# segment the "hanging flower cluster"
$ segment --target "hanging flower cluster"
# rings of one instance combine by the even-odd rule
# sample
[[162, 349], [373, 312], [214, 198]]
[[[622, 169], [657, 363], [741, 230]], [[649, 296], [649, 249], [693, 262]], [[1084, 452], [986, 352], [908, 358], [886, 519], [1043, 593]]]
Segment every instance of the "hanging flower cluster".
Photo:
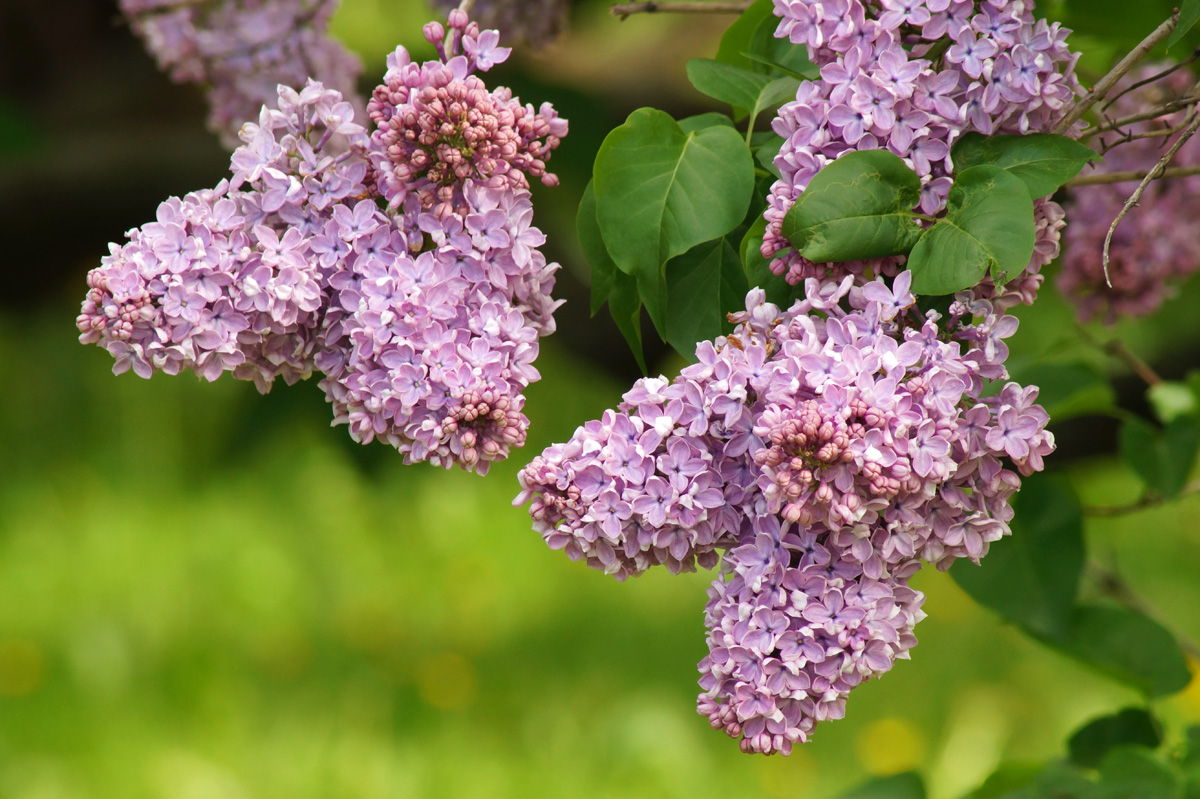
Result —
[[[436, 216], [422, 205], [423, 185], [394, 184], [391, 204], [375, 190], [378, 133], [370, 137], [340, 93], [311, 80], [301, 92], [279, 86], [279, 104], [242, 128], [243, 145], [232, 154], [232, 178], [213, 189], [170, 199], [159, 207], [157, 221], [134, 230], [88, 275], [89, 291], [77, 322], [82, 343], [98, 343], [115, 357], [114, 373], [131, 369], [142, 377], [190, 370], [210, 381], [227, 371], [267, 392], [276, 376], [292, 383], [318, 370], [336, 417], [359, 442], [379, 437], [404, 453], [408, 462], [428, 461], [448, 467], [456, 463], [481, 473], [524, 441], [523, 390], [540, 376], [534, 366], [540, 335], [554, 332], [552, 288], [558, 264], [548, 264], [538, 248], [546, 239], [533, 224], [529, 192], [510, 181], [494, 188], [471, 175], [452, 184], [463, 204]], [[502, 60], [502, 55], [483, 63], [469, 53], [449, 59], [464, 76]], [[486, 36], [461, 13], [452, 17], [453, 32], [465, 42]], [[388, 65], [409, 65], [408, 53], [399, 47]], [[554, 121], [563, 135], [566, 122]]]
[[[1194, 233], [1193, 223], [1200, 213], [1200, 175], [1150, 182], [1137, 206], [1115, 230], [1111, 242], [1108, 273], [1112, 286], [1106, 285], [1102, 260], [1103, 242], [1130, 193], [1133, 182], [1076, 187], [1066, 205], [1071, 221], [1065, 236], [1066, 249], [1057, 283], [1061, 291], [1075, 302], [1081, 320], [1101, 316], [1111, 322], [1120, 316], [1151, 314], [1173, 292], [1173, 286], [1200, 269], [1200, 239]], [[1143, 172], [1151, 170], [1188, 120], [1189, 111], [1183, 110], [1132, 123], [1102, 136], [1110, 147], [1102, 164], [1088, 170], [1084, 174], [1130, 171]], [[1116, 119], [1137, 115], [1182, 98], [1193, 85], [1192, 74], [1178, 69], [1165, 77], [1120, 95], [1106, 113]], [[1200, 167], [1200, 140], [1193, 138], [1183, 144], [1172, 160], [1172, 167]], [[1165, 64], [1143, 66], [1126, 77], [1117, 87], [1118, 93], [1163, 71]]]
[[[510, 41], [526, 45], [536, 49], [547, 45], [560, 35], [566, 25], [571, 0], [478, 0], [471, 11], [482, 28], [495, 28], [503, 30]], [[434, 6], [447, 13], [458, 5], [457, 0], [434, 0]]]
[[354, 87], [362, 68], [357, 58], [325, 33], [339, 0], [128, 0], [120, 0], [120, 9], [156, 61], [174, 82], [204, 85], [210, 106], [209, 126], [231, 149], [238, 145], [238, 131], [243, 121], [255, 118], [262, 104], [274, 102], [278, 84], [301, 88], [310, 77], [339, 92], [359, 107]]
[[[781, 107], [773, 129], [786, 140], [774, 162], [782, 174], [769, 195], [762, 255], [773, 259], [771, 269], [795, 284], [810, 276], [897, 272], [896, 259], [840, 264], [814, 264], [793, 251], [781, 233], [782, 218], [822, 166], [852, 150], [887, 149], [901, 157], [922, 178], [921, 212], [934, 215], [944, 209], [952, 181], [951, 146], [967, 130], [987, 135], [1047, 131], [1079, 89], [1072, 70], [1076, 57], [1066, 45], [1067, 30], [1032, 16], [1033, 3], [1022, 0], [883, 0], [869, 5], [861, 0], [775, 0], [775, 12], [781, 19], [776, 35], [807, 46], [811, 60], [820, 70], [820, 80], [802, 82], [795, 100]], [[1036, 202], [1040, 242], [1026, 273], [1008, 288], [1014, 297], [1032, 298], [1041, 280], [1035, 273], [1056, 255], [1062, 212], [1052, 201]]]
[[852, 275], [839, 282], [805, 281], [806, 298], [783, 312], [759, 290], [751, 291], [732, 335], [698, 345], [697, 361], [674, 380], [643, 378], [625, 395], [622, 407], [580, 427], [568, 443], [550, 447], [523, 470], [517, 504], [529, 502], [534, 525], [549, 545], [621, 579], [660, 563], [675, 572], [714, 564], [724, 550], [724, 569], [711, 588], [707, 613], [709, 655], [703, 660], [699, 711], [751, 752], [789, 752], [794, 743], [806, 740], [816, 721], [841, 717], [848, 690], [907, 656], [923, 598], [907, 582], [925, 561], [946, 569], [958, 557], [977, 561], [1009, 529], [1010, 497], [1055, 447], [1045, 411], [1035, 403], [1037, 389], [1008, 382], [997, 394], [985, 396], [985, 383], [1006, 380], [1004, 339], [1016, 331], [1016, 320], [967, 291], [957, 295], [946, 316], [917, 310], [905, 271], [889, 287], [881, 278], [856, 287]]

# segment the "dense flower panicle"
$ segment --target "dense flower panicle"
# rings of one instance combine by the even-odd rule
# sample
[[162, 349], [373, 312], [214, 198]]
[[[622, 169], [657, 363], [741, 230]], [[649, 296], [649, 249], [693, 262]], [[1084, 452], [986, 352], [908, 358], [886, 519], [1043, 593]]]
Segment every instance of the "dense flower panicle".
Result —
[[[490, 91], [475, 72], [485, 71], [507, 59], [510, 49], [501, 47], [495, 30], [480, 31], [475, 23], [466, 23], [466, 15], [452, 14], [449, 33], [436, 23], [425, 27], [425, 37], [439, 48], [443, 60], [415, 64], [402, 46], [389, 56], [383, 84], [375, 89], [367, 109], [374, 125], [372, 162], [377, 173], [378, 190], [394, 207], [415, 191], [423, 210], [432, 210], [439, 216], [467, 211], [462, 189], [466, 180], [477, 181], [496, 191], [528, 189], [528, 177], [539, 177], [544, 185], [557, 185], [557, 178], [546, 170], [546, 162], [569, 128], [548, 103], [535, 110], [532, 105], [522, 105], [506, 87]], [[464, 54], [446, 58], [446, 47], [459, 43]]]
[[[540, 376], [534, 367], [540, 336], [554, 331], [552, 291], [558, 264], [548, 263], [539, 249], [546, 237], [533, 225], [529, 191], [509, 181], [493, 186], [465, 178], [455, 183], [459, 203], [451, 210], [422, 208], [419, 192], [401, 187], [401, 201], [391, 205], [377, 192], [372, 163], [377, 147], [340, 93], [311, 80], [301, 92], [279, 85], [277, 109], [263, 108], [257, 124], [246, 124], [231, 160], [232, 178], [215, 188], [162, 203], [157, 221], [135, 230], [89, 276], [89, 291], [78, 320], [81, 342], [100, 344], [116, 357], [115, 372], [192, 371], [211, 381], [227, 370], [267, 391], [277, 375], [292, 383], [318, 370], [337, 423], [346, 423], [356, 441], [380, 438], [405, 453], [406, 462], [427, 461], [447, 467], [454, 464], [481, 473], [525, 440], [524, 389]], [[468, 33], [455, 45], [477, 54], [479, 41], [494, 41], [494, 31], [480, 33], [457, 13], [458, 30]], [[450, 61], [464, 61], [450, 49]]]
[[292, 383], [310, 375], [333, 263], [322, 259], [320, 232], [339, 202], [365, 194], [366, 163], [350, 154], [367, 146], [364, 128], [354, 123], [352, 110], [339, 93], [311, 83], [301, 92], [279, 87], [279, 110], [263, 109], [259, 124], [244, 127], [245, 144], [232, 156], [233, 178], [210, 190], [170, 199], [158, 206], [157, 221], [131, 231], [126, 245], [111, 245], [111, 253], [88, 276], [90, 289], [77, 322], [83, 343], [98, 343], [116, 357], [115, 373], [131, 369], [144, 378], [157, 368], [171, 375], [187, 369], [211, 381], [227, 370], [267, 391], [277, 375]]
[[755, 289], [732, 335], [698, 345], [697, 361], [673, 381], [647, 377], [633, 386], [619, 410], [578, 429], [570, 441], [550, 448], [523, 469], [518, 503], [530, 501], [535, 528], [550, 545], [622, 579], [660, 563], [674, 570], [712, 563], [725, 550], [724, 575], [714, 585], [709, 610], [711, 656], [702, 663], [701, 711], [752, 751], [780, 752], [805, 739], [814, 721], [838, 716], [847, 690], [888, 667], [910, 647], [921, 598], [904, 583], [924, 560], [945, 569], [959, 557], [977, 561], [1008, 529], [1011, 496], [1054, 446], [1034, 389], [1007, 382], [998, 394], [984, 397], [985, 383], [1005, 380], [1006, 339], [1016, 330], [1016, 320], [969, 292], [959, 293], [945, 317], [918, 312], [905, 271], [892, 282], [806, 282], [806, 297], [784, 313]]
[[210, 107], [209, 127], [232, 148], [238, 145], [238, 130], [245, 121], [255, 119], [262, 105], [274, 101], [279, 83], [300, 89], [310, 77], [342, 93], [347, 100], [359, 105], [354, 86], [362, 67], [357, 58], [325, 32], [339, 0], [120, 0], [120, 8], [161, 68], [176, 82], [205, 85]]
[[[482, 29], [501, 29], [510, 43], [526, 45], [535, 49], [543, 47], [557, 38], [566, 26], [571, 0], [477, 0], [471, 12]], [[434, 6], [448, 13], [459, 5], [458, 0], [434, 0]]]
[[[852, 274], [865, 281], [872, 273], [890, 275], [898, 270], [896, 258], [838, 264], [813, 264], [791, 249], [781, 232], [782, 219], [815, 174], [826, 164], [852, 150], [887, 149], [902, 158], [922, 178], [921, 213], [936, 214], [944, 209], [951, 181], [950, 148], [963, 133], [973, 131], [988, 135], [1047, 131], [1079, 89], [1072, 70], [1077, 56], [1066, 45], [1066, 29], [1032, 17], [1032, 3], [1022, 0], [917, 0], [867, 5], [861, 0], [775, 0], [775, 12], [781, 19], [776, 35], [807, 46], [812, 61], [820, 70], [820, 80], [802, 82], [795, 99], [782, 107], [772, 126], [786, 140], [774, 162], [783, 176], [771, 187], [762, 254], [773, 259], [771, 268], [795, 284], [806, 278]], [[1059, 216], [1056, 204], [1046, 200], [1035, 206], [1037, 217]], [[1030, 261], [1029, 274], [1049, 263], [1041, 246]], [[1057, 240], [1058, 228], [1042, 225], [1045, 238]]]
[[[1082, 320], [1100, 316], [1111, 322], [1120, 316], [1151, 314], [1173, 292], [1174, 286], [1200, 268], [1200, 237], [1195, 236], [1194, 223], [1200, 212], [1200, 175], [1151, 182], [1139, 202], [1113, 233], [1108, 270], [1111, 288], [1105, 282], [1102, 258], [1104, 239], [1132, 190], [1132, 183], [1104, 184], [1074, 188], [1066, 206], [1070, 217], [1058, 286], [1075, 304]], [[1184, 110], [1128, 125], [1101, 138], [1110, 148], [1103, 163], [1089, 168], [1092, 173], [1150, 170], [1171, 145], [1181, 125], [1186, 123], [1188, 112]], [[1178, 70], [1164, 78], [1121, 95], [1107, 112], [1113, 119], [1138, 114], [1179, 98], [1191, 88], [1194, 76], [1186, 70]], [[1193, 138], [1183, 144], [1172, 161], [1172, 167], [1194, 167], [1200, 164], [1200, 139]], [[1165, 64], [1141, 66], [1117, 85], [1118, 92], [1165, 69]]]

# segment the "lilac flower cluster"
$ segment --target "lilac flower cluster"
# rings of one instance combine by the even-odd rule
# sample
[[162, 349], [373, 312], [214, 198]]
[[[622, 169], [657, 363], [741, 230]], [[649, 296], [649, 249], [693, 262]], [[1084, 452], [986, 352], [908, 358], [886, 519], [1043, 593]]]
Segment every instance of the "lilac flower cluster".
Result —
[[[157, 221], [134, 230], [88, 275], [89, 290], [77, 322], [82, 343], [98, 343], [115, 357], [114, 373], [132, 370], [144, 378], [159, 370], [172, 374], [188, 369], [211, 382], [228, 370], [238, 379], [253, 379], [263, 393], [279, 375], [291, 384], [318, 369], [337, 423], [345, 423], [358, 442], [380, 438], [404, 453], [408, 462], [425, 461], [483, 472], [525, 439], [524, 388], [540, 377], [534, 367], [540, 335], [554, 332], [552, 289], [557, 269], [538, 249], [546, 239], [533, 223], [529, 192], [508, 184], [496, 189], [469, 179], [454, 184], [465, 210], [439, 216], [422, 209], [416, 190], [393, 209], [374, 190], [371, 161], [375, 144], [340, 93], [311, 80], [300, 93], [280, 85], [278, 109], [263, 109], [259, 123], [242, 127], [243, 144], [232, 155], [232, 179], [211, 190], [171, 199], [159, 206]], [[408, 60], [401, 47], [394, 59]]]
[[[477, 0], [471, 12], [482, 28], [494, 28], [504, 30], [509, 41], [536, 49], [547, 45], [559, 36], [566, 26], [571, 0]], [[459, 5], [457, 0], [434, 0], [434, 6], [448, 13]]]
[[[762, 249], [773, 270], [795, 284], [810, 276], [897, 272], [896, 258], [843, 264], [814, 264], [792, 250], [780, 231], [783, 217], [814, 175], [826, 164], [849, 151], [886, 148], [903, 159], [922, 178], [921, 212], [935, 215], [944, 209], [951, 183], [950, 146], [966, 131], [990, 134], [1047, 131], [1079, 89], [1072, 70], [1076, 59], [1066, 44], [1067, 30], [1034, 17], [1028, 0], [885, 0], [869, 4], [859, 0], [775, 0], [775, 12], [781, 19], [776, 35], [807, 46], [811, 61], [820, 68], [820, 80], [802, 82], [794, 101], [784, 104], [772, 126], [786, 140], [774, 162], [783, 175], [772, 188], [765, 216], [767, 227]], [[1016, 291], [1032, 296], [1042, 280], [1034, 274], [1054, 256], [1060, 225], [1042, 223], [1040, 245]], [[1041, 201], [1034, 207], [1039, 218], [1062, 218], [1052, 201]]]
[[643, 378], [625, 395], [621, 408], [579, 428], [569, 442], [550, 447], [523, 470], [517, 504], [529, 502], [535, 528], [549, 545], [621, 579], [660, 563], [673, 572], [713, 564], [724, 550], [723, 574], [712, 585], [707, 612], [709, 654], [701, 663], [700, 712], [751, 752], [788, 752], [822, 719], [841, 717], [848, 690], [907, 656], [923, 597], [906, 583], [925, 560], [945, 569], [958, 557], [977, 561], [1009, 528], [1011, 496], [1054, 446], [1044, 410], [1035, 404], [1037, 389], [1009, 382], [995, 395], [984, 397], [985, 382], [1006, 380], [1004, 339], [1016, 330], [1016, 320], [968, 292], [958, 294], [946, 317], [917, 311], [906, 271], [889, 287], [881, 278], [856, 287], [852, 275], [839, 282], [805, 281], [806, 297], [784, 313], [754, 289], [732, 335], [698, 345], [696, 362], [673, 380]]
[[[1076, 187], [1066, 205], [1072, 223], [1065, 236], [1066, 250], [1056, 285], [1075, 303], [1081, 320], [1101, 316], [1112, 323], [1118, 316], [1151, 314], [1173, 291], [1173, 286], [1200, 269], [1200, 241], [1192, 227], [1200, 211], [1200, 175], [1153, 181], [1142, 195], [1137, 208], [1116, 228], [1111, 242], [1108, 272], [1112, 288], [1106, 284], [1102, 262], [1103, 241], [1133, 188], [1131, 183]], [[1109, 145], [1102, 168], [1092, 168], [1090, 172], [1150, 171], [1188, 120], [1189, 112], [1182, 110], [1134, 123], [1102, 136], [1102, 143]], [[1194, 75], [1179, 69], [1168, 76], [1121, 95], [1107, 112], [1114, 119], [1138, 114], [1182, 98], [1192, 86]], [[1200, 139], [1193, 138], [1184, 143], [1171, 162], [1176, 167], [1200, 167]], [[1117, 88], [1118, 92], [1159, 73], [1166, 65], [1147, 65], [1132, 72]]]
[[238, 144], [238, 131], [243, 122], [257, 118], [261, 105], [274, 101], [279, 83], [301, 89], [310, 76], [337, 90], [359, 107], [353, 86], [362, 68], [357, 58], [324, 32], [339, 0], [126, 0], [120, 0], [120, 9], [160, 66], [175, 82], [205, 85], [210, 107], [209, 126], [231, 149]]
[[[480, 78], [470, 73], [506, 60], [511, 49], [499, 47], [496, 30], [482, 31], [457, 9], [451, 13], [449, 34], [436, 22], [425, 27], [426, 37], [437, 47], [444, 60], [413, 64], [402, 48], [389, 58], [384, 84], [375, 89], [367, 110], [376, 127], [372, 162], [378, 174], [378, 190], [394, 207], [415, 190], [423, 209], [432, 209], [439, 216], [467, 211], [460, 185], [469, 178], [496, 190], [529, 188], [527, 177], [539, 177], [544, 185], [557, 186], [557, 177], [547, 172], [545, 162], [567, 131], [567, 125], [547, 102], [538, 110], [515, 99], [507, 88], [489, 91]], [[465, 55], [446, 58], [445, 44], [460, 43]]]

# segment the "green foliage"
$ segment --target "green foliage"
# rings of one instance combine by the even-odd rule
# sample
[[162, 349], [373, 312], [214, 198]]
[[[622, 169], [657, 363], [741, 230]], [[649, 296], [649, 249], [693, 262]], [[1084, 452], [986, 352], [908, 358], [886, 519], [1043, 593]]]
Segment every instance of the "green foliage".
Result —
[[802, 255], [816, 262], [846, 261], [902, 254], [912, 248], [923, 233], [911, 214], [920, 197], [920, 179], [899, 157], [885, 150], [866, 150], [849, 153], [820, 169], [783, 219], [782, 233]]
[[978, 602], [1035, 635], [1052, 638], [1066, 638], [1070, 633], [1079, 578], [1085, 561], [1082, 514], [1077, 498], [1065, 480], [1045, 475], [1036, 475], [1025, 479], [1015, 501], [1011, 536], [992, 544], [987, 557], [978, 565], [962, 560], [951, 567], [950, 574], [967, 593]]
[[952, 157], [956, 170], [964, 170], [973, 166], [990, 165], [1004, 169], [1022, 180], [1027, 186], [1031, 200], [1050, 195], [1079, 172], [1090, 160], [1102, 160], [1098, 154], [1079, 142], [1061, 135], [1038, 133], [1023, 135], [1007, 135], [987, 136], [969, 131], [952, 147]]
[[756, 0], [727, 28], [721, 39], [716, 60], [729, 65], [764, 73], [779, 73], [796, 78], [815, 75], [816, 70], [807, 57], [806, 48], [790, 44], [787, 40], [777, 39], [773, 35], [779, 20], [773, 15], [773, 0]]
[[584, 254], [593, 268], [592, 278], [590, 310], [593, 317], [607, 302], [612, 316], [643, 371], [646, 371], [641, 335], [641, 303], [637, 289], [636, 279], [619, 270], [606, 249], [596, 219], [596, 208], [593, 182], [589, 182], [580, 203], [577, 216], [577, 234]]
[[666, 341], [685, 357], [693, 358], [695, 344], [700, 341], [712, 339], [732, 329], [730, 324], [720, 322], [726, 313], [742, 308], [749, 288], [738, 248], [742, 239], [739, 229], [724, 237], [700, 244], [668, 262], [666, 269], [667, 291], [671, 301], [667, 311]]
[[1067, 742], [1071, 761], [1079, 766], [1093, 768], [1099, 766], [1111, 748], [1122, 745], [1135, 745], [1155, 749], [1162, 743], [1161, 725], [1149, 712], [1140, 708], [1127, 708], [1115, 714], [1095, 719], [1076, 731]]
[[718, 124], [687, 133], [666, 113], [645, 107], [632, 113], [625, 123], [612, 131], [601, 146], [593, 169], [597, 221], [606, 250], [620, 271], [635, 277], [642, 301], [660, 335], [665, 333], [667, 302], [664, 269], [667, 261], [716, 236], [722, 236], [736, 228], [746, 215], [754, 185], [753, 162], [745, 143], [734, 129]]
[[921, 294], [948, 294], [973, 286], [989, 273], [998, 285], [1022, 271], [1029, 264], [1035, 241], [1035, 227], [1032, 203], [1024, 182], [1004, 169], [988, 164], [963, 169], [950, 189], [946, 212], [921, 238], [912, 249], [908, 265], [913, 274], [912, 291]]
[[1105, 799], [1182, 799], [1182, 785], [1178, 773], [1168, 764], [1154, 757], [1153, 753], [1144, 748], [1131, 746], [1118, 746], [1107, 753], [1100, 767], [1101, 796]]
[[795, 95], [798, 84], [797, 80], [789, 76], [773, 78], [768, 75], [728, 64], [716, 60], [699, 58], [690, 60], [686, 66], [689, 79], [697, 90], [708, 96], [729, 104], [735, 108], [748, 112], [749, 120], [747, 127], [748, 135], [753, 131], [756, 119], [761, 112]]
[[789, 285], [783, 275], [777, 275], [770, 271], [770, 261], [760, 253], [766, 226], [765, 219], [759, 216], [750, 227], [743, 238], [740, 249], [743, 266], [749, 286], [761, 288], [765, 291], [768, 300], [782, 308], [788, 308], [801, 293], [801, 287]]
[[1044, 363], [1016, 371], [1014, 375], [1022, 384], [1039, 386], [1038, 401], [1049, 415], [1052, 425], [1073, 417], [1114, 412], [1116, 401], [1115, 392], [1107, 377], [1096, 367], [1082, 362], [1067, 363]]
[[1140, 418], [1131, 416], [1124, 421], [1119, 432], [1119, 446], [1122, 459], [1132, 469], [1151, 491], [1164, 498], [1175, 497], [1184, 488], [1200, 447], [1200, 420], [1191, 415], [1177, 416], [1161, 429]]
[[924, 783], [919, 774], [912, 772], [907, 772], [899, 774], [872, 779], [846, 793], [842, 794], [838, 799], [925, 799], [926, 795]]
[[1177, 26], [1168, 40], [1167, 46], [1168, 50], [1183, 39], [1191, 30], [1200, 19], [1200, 0], [1182, 0], [1179, 6], [1179, 18]]
[[1141, 691], [1150, 697], [1166, 696], [1186, 688], [1191, 678], [1187, 662], [1173, 635], [1160, 624], [1141, 613], [1122, 607], [1094, 605], [1082, 605], [1077, 607], [1073, 616], [1068, 639], [1049, 641], [1055, 648]]

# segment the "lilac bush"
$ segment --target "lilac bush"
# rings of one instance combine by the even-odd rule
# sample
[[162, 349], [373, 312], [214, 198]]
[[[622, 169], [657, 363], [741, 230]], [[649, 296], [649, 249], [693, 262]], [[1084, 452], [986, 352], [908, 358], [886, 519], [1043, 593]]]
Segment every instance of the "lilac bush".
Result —
[[[1200, 210], [1200, 175], [1153, 181], [1143, 194], [1136, 209], [1115, 230], [1111, 244], [1108, 274], [1112, 287], [1106, 284], [1102, 261], [1103, 243], [1110, 227], [1132, 190], [1130, 182], [1076, 187], [1065, 205], [1071, 223], [1065, 235], [1065, 252], [1056, 285], [1075, 303], [1081, 320], [1100, 316], [1111, 322], [1120, 316], [1144, 315], [1155, 311], [1173, 291], [1173, 286], [1200, 269], [1200, 241], [1191, 227]], [[1110, 146], [1103, 161], [1084, 174], [1150, 170], [1157, 163], [1191, 113], [1182, 110], [1126, 125], [1101, 137]], [[1192, 87], [1194, 75], [1179, 69], [1162, 80], [1151, 82], [1118, 97], [1107, 113], [1114, 118], [1136, 115], [1182, 97]], [[1200, 167], [1200, 142], [1194, 138], [1184, 143], [1173, 160], [1173, 167]], [[1154, 63], [1135, 70], [1116, 87], [1119, 92], [1154, 76], [1166, 66]]]
[[569, 442], [550, 447], [521, 471], [518, 504], [529, 502], [534, 525], [548, 545], [622, 580], [660, 564], [675, 572], [713, 565], [724, 551], [722, 574], [714, 581], [707, 610], [709, 655], [701, 662], [700, 712], [749, 752], [786, 753], [821, 720], [841, 717], [848, 690], [907, 655], [923, 597], [906, 583], [925, 561], [944, 569], [960, 557], [978, 561], [1009, 529], [1011, 496], [1055, 446], [1035, 389], [1007, 381], [997, 394], [985, 395], [986, 386], [1007, 379], [1005, 339], [1017, 330], [1016, 319], [967, 291], [957, 295], [946, 316], [917, 310], [906, 271], [891, 283], [806, 280], [806, 297], [784, 312], [753, 289], [731, 335], [697, 345], [696, 361], [673, 380], [645, 377], [626, 394], [621, 408], [579, 428]]
[[[820, 80], [802, 82], [795, 99], [782, 107], [772, 127], [786, 140], [774, 162], [781, 173], [768, 198], [762, 255], [772, 259], [771, 269], [796, 284], [808, 277], [897, 272], [897, 259], [815, 265], [791, 249], [781, 232], [782, 218], [821, 167], [849, 151], [885, 148], [901, 157], [922, 179], [921, 212], [934, 216], [944, 208], [952, 179], [951, 145], [969, 130], [987, 135], [1047, 131], [1080, 90], [1072, 69], [1077, 57], [1066, 44], [1067, 31], [1058, 24], [1032, 18], [1033, 3], [1022, 0], [885, 0], [877, 5], [855, 0], [775, 0], [775, 13], [782, 18], [775, 35], [807, 47], [811, 61], [820, 69]], [[1010, 286], [1011, 298], [1030, 300], [1042, 280], [1035, 273], [1056, 255], [1062, 212], [1054, 202], [1044, 199], [1034, 204], [1039, 224], [1039, 244], [1026, 273]]]
[[[509, 41], [535, 48], [543, 47], [556, 39], [566, 26], [570, 0], [477, 0], [471, 12], [482, 28], [494, 28], [504, 30]], [[448, 13], [459, 5], [455, 0], [434, 0], [434, 6]]]
[[[337, 423], [346, 423], [356, 441], [384, 440], [405, 454], [407, 462], [427, 461], [447, 467], [456, 464], [481, 473], [525, 440], [524, 388], [540, 377], [534, 365], [540, 335], [554, 332], [552, 291], [557, 269], [538, 249], [546, 238], [533, 224], [529, 191], [515, 177], [517, 167], [440, 175], [438, 185], [457, 200], [452, 206], [428, 206], [429, 176], [405, 183], [390, 176], [383, 194], [376, 165], [386, 160], [379, 129], [371, 136], [340, 93], [311, 80], [301, 92], [280, 85], [278, 109], [263, 109], [257, 124], [246, 123], [231, 161], [232, 177], [214, 189], [168, 200], [159, 207], [157, 221], [134, 230], [88, 275], [89, 290], [77, 322], [82, 343], [98, 343], [115, 357], [114, 373], [132, 370], [140, 376], [189, 370], [210, 381], [227, 371], [267, 392], [276, 376], [291, 384], [318, 370]], [[495, 31], [482, 32], [461, 13], [452, 17], [452, 31], [466, 52], [446, 51], [447, 59], [413, 68], [432, 77], [443, 67], [465, 77], [501, 61], [507, 53], [493, 48], [483, 58], [473, 42], [495, 40]], [[389, 59], [389, 80], [411, 63], [402, 46]], [[547, 108], [537, 118], [563, 136], [567, 126]]]
[[120, 0], [120, 9], [161, 68], [176, 82], [203, 85], [210, 105], [209, 126], [231, 149], [238, 145], [238, 130], [244, 121], [256, 118], [262, 104], [273, 102], [280, 83], [300, 90], [310, 77], [335, 90], [361, 109], [354, 87], [362, 66], [356, 57], [325, 32], [339, 0]]

